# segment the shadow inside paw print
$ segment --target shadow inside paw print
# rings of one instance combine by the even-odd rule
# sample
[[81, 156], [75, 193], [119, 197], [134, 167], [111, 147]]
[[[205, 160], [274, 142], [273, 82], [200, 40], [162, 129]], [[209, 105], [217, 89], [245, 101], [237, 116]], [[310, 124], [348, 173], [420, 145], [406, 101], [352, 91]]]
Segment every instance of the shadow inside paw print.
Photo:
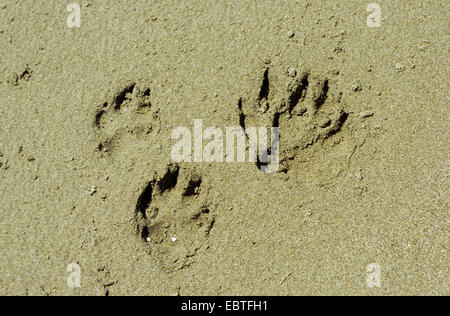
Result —
[[9, 168], [8, 163], [8, 161], [0, 151], [0, 170], [7, 170]]
[[137, 234], [149, 245], [152, 254], [164, 270], [171, 272], [189, 266], [195, 256], [208, 247], [208, 238], [215, 223], [215, 218], [207, 202], [208, 190], [203, 179], [192, 170], [175, 165], [169, 165], [164, 174], [155, 176], [143, 190], [137, 201], [136, 210]]
[[[253, 99], [241, 98], [238, 105], [240, 126], [244, 128], [251, 126], [255, 127], [278, 127], [280, 135], [280, 160], [281, 166], [280, 170], [286, 173], [290, 170], [292, 162], [301, 151], [329, 138], [340, 131], [346, 122], [348, 115], [340, 104], [340, 95], [331, 95], [329, 79], [316, 77], [306, 72], [292, 80], [285, 90], [277, 90], [277, 78], [271, 75], [270, 70], [266, 69], [263, 76], [262, 82], [258, 96]], [[262, 167], [260, 162], [257, 167]]]
[[151, 102], [151, 89], [146, 87], [141, 87], [135, 83], [129, 83], [123, 88], [117, 91], [111, 99], [103, 103], [102, 107], [96, 112], [94, 124], [100, 132], [101, 138], [99, 149], [106, 152], [114, 152], [119, 142], [124, 138], [128, 137], [141, 138], [159, 128], [158, 124], [159, 120], [158, 115], [158, 110], [154, 108]]

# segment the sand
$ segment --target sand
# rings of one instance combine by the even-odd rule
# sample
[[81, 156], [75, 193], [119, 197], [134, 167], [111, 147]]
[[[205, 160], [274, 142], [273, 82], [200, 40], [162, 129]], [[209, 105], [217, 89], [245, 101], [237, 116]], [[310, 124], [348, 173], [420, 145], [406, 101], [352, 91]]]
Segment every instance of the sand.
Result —
[[[292, 1], [107, 1], [81, 1], [81, 27], [69, 28], [66, 1], [0, 1], [0, 228], [0, 295], [449, 295], [448, 227], [449, 193], [448, 65], [449, 7], [442, 1], [381, 1], [382, 27], [368, 28], [366, 7], [371, 1]], [[171, 156], [174, 127], [192, 128], [196, 119], [223, 130], [244, 123], [248, 126], [269, 127], [278, 115], [281, 138], [279, 173], [262, 173], [254, 163], [174, 163]], [[80, 267], [80, 288], [67, 282]]]

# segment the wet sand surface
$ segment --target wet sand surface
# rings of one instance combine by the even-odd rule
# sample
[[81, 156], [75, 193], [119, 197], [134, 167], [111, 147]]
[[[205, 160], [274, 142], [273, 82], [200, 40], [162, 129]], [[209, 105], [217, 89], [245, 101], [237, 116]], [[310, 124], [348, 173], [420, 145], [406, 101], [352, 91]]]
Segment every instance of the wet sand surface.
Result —
[[[81, 27], [69, 28], [66, 21], [69, 14], [65, 1], [0, 1], [0, 246], [0, 295], [449, 295], [449, 193], [448, 63], [449, 11], [444, 1], [386, 1], [381, 3], [382, 27], [367, 27], [367, 1], [133, 1], [81, 1]], [[173, 163], [171, 153], [174, 142], [170, 135], [177, 126], [193, 130], [194, 120], [202, 120], [204, 129], [213, 125], [222, 130], [236, 126], [270, 127], [276, 116], [280, 131], [280, 170], [275, 173], [261, 173], [255, 163]], [[68, 288], [69, 264], [81, 267], [81, 288]], [[379, 286], [369, 286], [378, 277]]]

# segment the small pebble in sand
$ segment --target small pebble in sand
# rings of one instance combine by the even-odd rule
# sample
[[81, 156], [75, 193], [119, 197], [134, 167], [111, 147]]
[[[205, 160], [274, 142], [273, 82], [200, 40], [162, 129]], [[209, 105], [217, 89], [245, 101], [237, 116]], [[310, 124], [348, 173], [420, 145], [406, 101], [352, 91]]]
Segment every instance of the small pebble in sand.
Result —
[[402, 63], [397, 63], [395, 66], [396, 70], [400, 72], [405, 70], [406, 68], [407, 67], [401, 64]]
[[290, 77], [294, 77], [293, 78], [297, 76], [297, 72], [296, 69], [295, 69], [291, 67], [289, 67], [287, 71], [287, 73]]
[[91, 187], [89, 190], [89, 195], [92, 196], [96, 193], [97, 193], [97, 188], [95, 187]]
[[364, 179], [363, 175], [362, 168], [359, 168], [358, 172], [357, 172], [356, 176], [358, 180], [362, 180]]
[[288, 37], [291, 38], [292, 38], [296, 35], [295, 34], [293, 31], [289, 31], [288, 33]]
[[368, 118], [373, 116], [374, 115], [373, 111], [363, 111], [365, 112], [361, 112], [360, 115], [363, 118]]
[[358, 92], [362, 90], [362, 88], [361, 84], [357, 83], [358, 84], [354, 84], [352, 87], [352, 91], [354, 92]]

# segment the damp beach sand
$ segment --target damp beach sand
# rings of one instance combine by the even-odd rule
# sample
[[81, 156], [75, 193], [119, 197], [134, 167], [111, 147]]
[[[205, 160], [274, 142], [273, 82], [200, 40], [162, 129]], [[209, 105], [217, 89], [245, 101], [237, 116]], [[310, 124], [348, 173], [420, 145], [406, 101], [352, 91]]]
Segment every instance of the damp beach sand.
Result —
[[[264, 1], [79, 1], [79, 8], [63, 1], [0, 0], [0, 295], [449, 295], [449, 191], [448, 6], [442, 1], [383, 1], [378, 8], [363, 0], [347, 1], [276, 0]], [[238, 163], [216, 162], [172, 161], [173, 131], [180, 127], [192, 131], [196, 120], [225, 132], [228, 127], [279, 127], [279, 171], [264, 174], [261, 160]]]

